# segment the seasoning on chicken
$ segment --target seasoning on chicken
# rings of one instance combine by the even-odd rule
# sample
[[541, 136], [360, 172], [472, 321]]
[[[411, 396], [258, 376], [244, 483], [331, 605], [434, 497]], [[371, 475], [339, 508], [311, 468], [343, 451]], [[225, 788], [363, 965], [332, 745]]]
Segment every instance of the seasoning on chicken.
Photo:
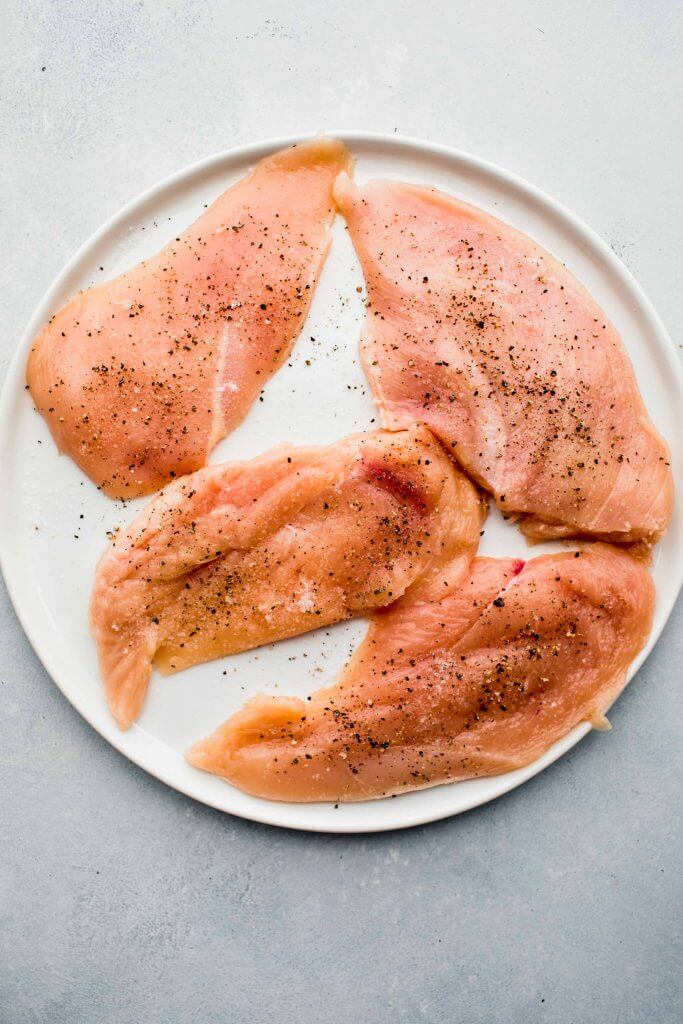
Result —
[[367, 613], [399, 598], [416, 581], [417, 593], [445, 584], [455, 574], [465, 572], [476, 551], [484, 508], [476, 488], [452, 464], [436, 439], [423, 427], [407, 431], [358, 434], [328, 447], [281, 447], [253, 461], [207, 467], [166, 487], [114, 542], [99, 564], [91, 604], [91, 622], [110, 708], [121, 726], [128, 727], [141, 711], [153, 663], [165, 674], [197, 663], [252, 648]]
[[346, 220], [366, 278], [369, 299], [360, 353], [386, 428], [397, 429], [422, 421], [436, 433], [467, 472], [492, 494], [503, 513], [522, 517], [521, 528], [532, 540], [579, 535], [619, 542], [655, 542], [666, 529], [672, 510], [673, 488], [667, 447], [649, 420], [619, 334], [593, 298], [562, 264], [523, 234], [481, 210], [435, 190], [391, 181], [375, 181], [359, 188], [343, 173], [335, 186], [335, 197]]
[[245, 178], [222, 194], [190, 228], [154, 256], [109, 283], [93, 286], [74, 298], [55, 314], [34, 341], [26, 376], [35, 405], [46, 419], [58, 448], [69, 455], [111, 497], [130, 497], [151, 492], [171, 479], [203, 467], [213, 446], [239, 423], [267, 381], [286, 359], [302, 327], [329, 244], [334, 208], [332, 189], [335, 176], [352, 162], [341, 142], [319, 138], [267, 157]]
[[368, 634], [336, 685], [316, 693], [308, 700], [257, 696], [187, 755], [191, 764], [222, 777], [251, 794], [282, 801], [346, 801], [370, 799], [483, 775], [494, 775], [529, 764], [585, 719], [605, 727], [604, 712], [624, 686], [629, 664], [644, 645], [651, 626], [654, 592], [648, 571], [627, 553], [600, 543], [581, 551], [547, 555], [526, 562], [477, 558], [468, 574], [440, 597], [411, 599], [410, 591], [397, 605], [375, 615]]

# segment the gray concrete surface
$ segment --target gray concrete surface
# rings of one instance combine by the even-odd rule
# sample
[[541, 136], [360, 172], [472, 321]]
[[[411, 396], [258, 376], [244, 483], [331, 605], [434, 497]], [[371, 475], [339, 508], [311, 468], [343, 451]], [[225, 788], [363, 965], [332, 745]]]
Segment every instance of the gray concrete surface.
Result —
[[[655, 652], [614, 711], [612, 735], [592, 735], [551, 770], [494, 804], [434, 826], [375, 837], [338, 838], [281, 832], [220, 815], [177, 794], [133, 767], [101, 740], [66, 703], [36, 660], [3, 591], [0, 602], [0, 1020], [4, 1024], [164, 1024], [168, 1022], [436, 1024], [666, 1024], [681, 1020], [680, 699], [683, 609], [680, 604]], [[674, 336], [681, 326], [681, 7], [673, 0], [568, 4], [557, 0], [361, 3], [193, 2], [5, 0], [0, 7], [0, 106], [3, 258], [0, 264], [0, 374], [37, 299], [74, 248], [124, 201], [162, 176], [212, 151], [273, 134], [332, 126], [397, 131], [455, 144], [512, 168], [558, 197], [606, 237], [644, 285]]]

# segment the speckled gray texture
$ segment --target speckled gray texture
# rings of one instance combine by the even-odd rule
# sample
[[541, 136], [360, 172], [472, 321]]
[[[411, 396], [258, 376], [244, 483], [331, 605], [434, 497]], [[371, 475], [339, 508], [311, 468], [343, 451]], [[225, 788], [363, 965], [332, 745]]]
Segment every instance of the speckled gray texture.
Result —
[[[276, 1021], [280, 1024], [480, 1024], [667, 1024], [681, 1020], [681, 852], [680, 833], [682, 609], [680, 604], [654, 653], [615, 710], [611, 735], [593, 735], [543, 775], [494, 804], [438, 825], [375, 837], [341, 838], [288, 833], [222, 816], [177, 794], [135, 768], [92, 732], [61, 696], [37, 662], [3, 591], [0, 600], [0, 1021], [4, 1024], [213, 1024]], [[681, 8], [675, 0], [573, 4], [558, 0], [360, 3], [192, 2], [5, 0], [0, 9], [0, 108], [3, 260], [0, 264], [0, 375], [36, 301], [74, 248], [127, 199], [170, 172], [213, 151], [271, 135], [329, 126], [398, 131], [461, 146], [521, 173], [565, 202], [607, 238], [641, 281], [675, 336], [681, 325]]]

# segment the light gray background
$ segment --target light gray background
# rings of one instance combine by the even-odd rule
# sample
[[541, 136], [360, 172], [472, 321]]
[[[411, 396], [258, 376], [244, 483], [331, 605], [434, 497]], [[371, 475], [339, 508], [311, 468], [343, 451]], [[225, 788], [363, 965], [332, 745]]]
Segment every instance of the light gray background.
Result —
[[[498, 802], [455, 819], [404, 833], [351, 838], [288, 833], [223, 816], [180, 796], [132, 766], [89, 729], [62, 697], [36, 660], [3, 590], [0, 601], [0, 1020], [4, 1024], [150, 1024], [276, 1021], [280, 1024], [480, 1024], [667, 1024], [681, 1019], [681, 854], [680, 831], [682, 605], [677, 608], [659, 644], [612, 714], [613, 733], [591, 736], [547, 772]], [[0, 266], [0, 376], [35, 303], [72, 251], [122, 203], [160, 178], [209, 153], [271, 135], [334, 127], [400, 132], [459, 146], [513, 169], [560, 199], [606, 237], [641, 282], [675, 337], [681, 324], [682, 18], [678, 0], [406, 3], [220, 2], [2, 0], [0, 7], [0, 156], [3, 256]]]

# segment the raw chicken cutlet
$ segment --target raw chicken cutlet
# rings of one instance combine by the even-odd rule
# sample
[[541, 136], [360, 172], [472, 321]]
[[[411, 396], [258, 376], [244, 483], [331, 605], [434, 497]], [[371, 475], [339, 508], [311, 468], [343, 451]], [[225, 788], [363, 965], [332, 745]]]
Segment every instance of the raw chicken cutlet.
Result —
[[267, 157], [245, 178], [229, 189], [184, 233], [156, 255], [108, 283], [92, 287], [72, 299], [47, 324], [36, 339], [29, 358], [27, 379], [35, 405], [46, 419], [58, 448], [72, 457], [100, 488], [113, 497], [130, 497], [151, 492], [173, 478], [203, 467], [213, 446], [239, 423], [269, 378], [286, 359], [302, 327], [329, 244], [334, 211], [332, 188], [335, 176], [352, 162], [341, 142], [320, 138]]
[[187, 755], [192, 765], [221, 776], [249, 794], [281, 801], [348, 801], [370, 799], [478, 776], [499, 774], [531, 763], [584, 719], [605, 727], [604, 711], [624, 687], [628, 665], [644, 645], [652, 623], [654, 589], [647, 570], [628, 554], [603, 544], [582, 551], [548, 555], [526, 562], [478, 558], [439, 596], [405, 596], [396, 605], [375, 615], [368, 635], [337, 683], [307, 699], [256, 697]]
[[531, 539], [583, 536], [621, 542], [655, 542], [666, 529], [672, 510], [673, 488], [667, 447], [648, 418], [627, 356], [617, 332], [593, 298], [562, 264], [523, 234], [486, 213], [435, 190], [391, 181], [375, 181], [359, 188], [343, 173], [335, 186], [335, 198], [346, 219], [366, 280], [369, 300], [361, 343], [362, 359], [386, 428], [404, 428], [414, 421], [424, 422], [439, 436], [458, 461], [494, 497], [502, 512], [523, 517], [521, 529]]
[[422, 426], [409, 431], [394, 433], [381, 431], [353, 436], [328, 447], [281, 447], [253, 461], [208, 467], [165, 487], [125, 532], [117, 536], [98, 566], [91, 606], [91, 621], [109, 705], [120, 726], [127, 727], [136, 719], [144, 700], [153, 663], [165, 674], [221, 656], [242, 651], [360, 615], [393, 602], [414, 583], [419, 593], [439, 586], [475, 556], [485, 506], [475, 487], [448, 459], [437, 440]]

